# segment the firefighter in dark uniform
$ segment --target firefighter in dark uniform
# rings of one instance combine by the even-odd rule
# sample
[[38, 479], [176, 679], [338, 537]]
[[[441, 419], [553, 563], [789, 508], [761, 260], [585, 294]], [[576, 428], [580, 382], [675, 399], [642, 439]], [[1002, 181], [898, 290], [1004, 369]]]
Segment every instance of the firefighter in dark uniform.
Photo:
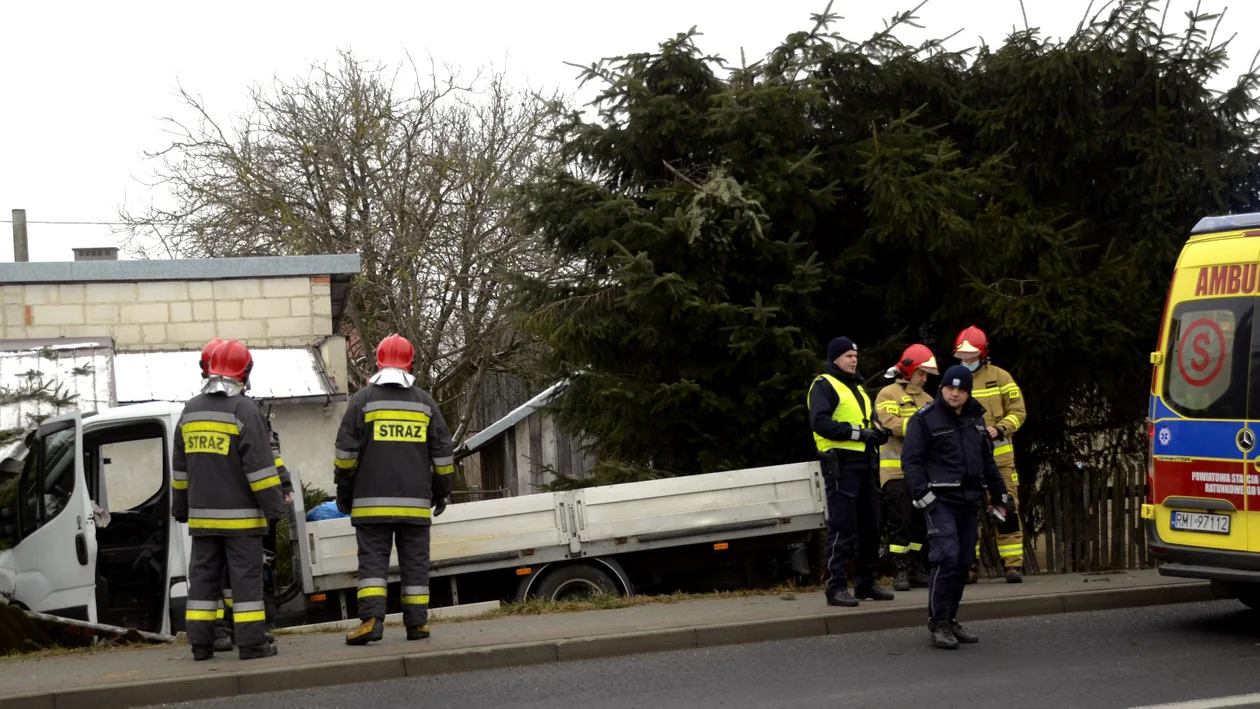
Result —
[[[232, 608], [233, 598], [229, 573], [225, 566], [223, 584], [223, 595], [217, 614], [214, 648], [216, 652], [228, 652], [234, 648]], [[293, 487], [291, 478], [282, 460], [278, 435], [272, 429], [269, 418], [262, 409], [262, 402], [257, 402], [267, 424], [267, 431], [276, 465], [281, 481], [281, 490], [287, 506], [293, 502]], [[201, 378], [208, 381], [209, 375], [208, 369], [211, 354], [224, 341], [220, 338], [215, 338], [202, 349], [200, 360]], [[275, 553], [277, 521], [269, 521], [267, 532], [264, 536], [264, 550]], [[266, 635], [267, 642], [275, 643], [275, 635], [269, 629]], [[250, 388], [247, 376], [246, 391]]]
[[[892, 600], [895, 595], [876, 584], [874, 572], [880, 542], [878, 466], [879, 445], [887, 441], [888, 433], [880, 427], [869, 397], [862, 387], [863, 379], [857, 372], [858, 359], [856, 346], [848, 337], [837, 337], [829, 343], [823, 373], [814, 379], [808, 393], [809, 416], [826, 488], [826, 561], [828, 570], [826, 596], [828, 605], [857, 606], [860, 599]], [[854, 594], [849, 593], [845, 565], [848, 559], [854, 560]]]
[[[960, 643], [978, 643], [978, 637], [964, 629], [957, 621], [956, 616], [974, 555], [977, 515], [983, 506], [986, 487], [991, 500], [999, 501], [1002, 507], [996, 516], [1014, 514], [1015, 507], [994, 459], [994, 446], [985, 423], [985, 408], [970, 396], [973, 386], [972, 374], [965, 366], [956, 365], [945, 371], [936, 399], [913, 415], [908, 425], [901, 458], [902, 469], [916, 508], [924, 513], [929, 543], [930, 578], [929, 593], [929, 628], [933, 644], [939, 648], [956, 649]], [[989, 506], [989, 513], [994, 515], [995, 507]]]
[[241, 660], [275, 656], [277, 648], [267, 641], [263, 585], [263, 538], [270, 520], [280, 520], [285, 510], [280, 478], [273, 459], [263, 416], [255, 403], [243, 395], [253, 360], [247, 348], [237, 341], [228, 341], [213, 350], [208, 367], [209, 378], [203, 392], [186, 403], [176, 432], [173, 465], [173, 511], [178, 522], [187, 523], [192, 540], [186, 620], [188, 637], [196, 660], [207, 660], [214, 656], [215, 626], [223, 590], [223, 570], [226, 565], [234, 594], [234, 630]]
[[401, 582], [401, 602], [408, 641], [428, 638], [430, 535], [431, 517], [442, 514], [450, 494], [454, 465], [451, 435], [437, 404], [428, 393], [416, 388], [413, 374], [414, 347], [405, 338], [393, 333], [377, 347], [377, 371], [366, 386], [353, 396], [342, 421], [336, 443], [335, 477], [338, 509], [350, 515], [358, 543], [358, 608], [361, 625], [346, 635], [347, 645], [363, 645], [383, 637], [389, 564], [392, 546], [397, 545]]

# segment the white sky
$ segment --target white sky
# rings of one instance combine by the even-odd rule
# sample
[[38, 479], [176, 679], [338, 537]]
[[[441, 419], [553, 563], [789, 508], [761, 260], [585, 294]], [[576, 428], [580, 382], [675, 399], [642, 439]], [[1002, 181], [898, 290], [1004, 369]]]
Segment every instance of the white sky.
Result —
[[[313, 61], [333, 59], [338, 48], [353, 49], [358, 57], [398, 65], [406, 52], [471, 69], [492, 63], [507, 70], [513, 83], [576, 92], [576, 70], [563, 62], [588, 64], [602, 57], [654, 49], [658, 42], [696, 24], [701, 48], [736, 62], [743, 47], [750, 61], [761, 57], [790, 32], [810, 28], [809, 15], [825, 8], [825, 0], [639, 0], [630, 4], [591, 0], [483, 0], [475, 3], [360, 0], [353, 2], [256, 0], [195, 3], [139, 1], [23, 2], [0, 0], [0, 221], [0, 260], [12, 261], [10, 209], [27, 209], [31, 261], [72, 260], [71, 247], [116, 245], [110, 226], [37, 224], [41, 221], [116, 221], [120, 204], [141, 205], [153, 197], [142, 181], [153, 170], [141, 154], [167, 147], [159, 117], [180, 112], [173, 94], [177, 81], [205, 100], [213, 116], [228, 117], [246, 109], [246, 90], [252, 83], [302, 75]], [[980, 36], [994, 46], [1023, 21], [1018, 0], [932, 0], [918, 13], [926, 30], [901, 35], [911, 41], [963, 31], [950, 45], [956, 49], [978, 44]], [[917, 0], [892, 3], [836, 0], [833, 10], [845, 18], [833, 28], [851, 38], [867, 36], [896, 10], [912, 8]], [[1089, 0], [1024, 0], [1030, 24], [1055, 37], [1071, 33], [1084, 13]], [[1214, 88], [1226, 86], [1245, 68], [1260, 45], [1256, 32], [1241, 32], [1232, 45], [1231, 66]], [[1260, 2], [1235, 0], [1218, 38], [1260, 25]], [[1169, 24], [1179, 29], [1196, 0], [1170, 0]], [[1224, 8], [1227, 0], [1202, 0], [1204, 11]]]

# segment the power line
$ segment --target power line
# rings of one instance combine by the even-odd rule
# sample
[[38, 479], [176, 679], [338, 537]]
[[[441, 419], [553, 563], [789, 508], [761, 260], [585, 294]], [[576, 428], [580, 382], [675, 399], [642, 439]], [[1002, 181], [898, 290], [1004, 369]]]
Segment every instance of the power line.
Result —
[[[26, 224], [64, 225], [90, 225], [113, 226], [128, 226], [128, 223], [120, 222], [88, 221], [66, 221], [44, 220], [25, 220]], [[12, 223], [13, 220], [0, 220], [0, 223]]]

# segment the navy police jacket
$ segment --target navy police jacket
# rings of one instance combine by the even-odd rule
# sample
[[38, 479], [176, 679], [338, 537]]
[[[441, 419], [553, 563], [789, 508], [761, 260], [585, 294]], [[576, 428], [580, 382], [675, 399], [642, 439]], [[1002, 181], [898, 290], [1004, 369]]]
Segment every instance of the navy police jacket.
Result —
[[986, 487], [992, 498], [1000, 498], [1007, 490], [994, 459], [992, 442], [986, 429], [984, 407], [971, 397], [957, 414], [938, 394], [937, 399], [914, 414], [908, 423], [901, 460], [903, 472], [913, 500], [919, 508], [939, 499], [953, 504], [979, 508], [983, 501], [983, 491]]

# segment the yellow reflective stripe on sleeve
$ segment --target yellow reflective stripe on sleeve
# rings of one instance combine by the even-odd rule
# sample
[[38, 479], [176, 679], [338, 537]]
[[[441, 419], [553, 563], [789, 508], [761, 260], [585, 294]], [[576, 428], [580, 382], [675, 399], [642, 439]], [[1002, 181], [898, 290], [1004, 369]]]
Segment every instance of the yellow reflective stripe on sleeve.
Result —
[[995, 387], [991, 388], [973, 390], [972, 395], [973, 398], [982, 398], [999, 395], [1001, 392], [1000, 388]]
[[401, 603], [405, 605], [427, 605], [430, 599], [429, 595], [409, 595], [401, 597]]
[[1008, 393], [1011, 391], [1019, 391], [1018, 385], [1012, 382], [1012, 383], [1002, 386], [998, 389], [1003, 393]]
[[224, 598], [222, 602], [228, 607], [233, 607], [234, 602], [232, 598], [228, 597]]
[[919, 410], [914, 407], [906, 407], [899, 410], [899, 415], [905, 417], [911, 416]]
[[1013, 451], [1013, 444], [1004, 444], [1006, 445], [999, 446], [994, 449], [994, 455], [996, 456], [1014, 452]]
[[188, 480], [172, 480], [172, 485], [173, 489], [180, 490], [186, 490], [188, 487]]
[[250, 483], [251, 490], [255, 491], [255, 492], [279, 485], [281, 484], [281, 480], [278, 474], [277, 474], [255, 482]]
[[904, 438], [908, 429], [909, 418], [905, 418], [907, 419], [903, 419], [902, 428], [902, 437]]
[[401, 420], [416, 421], [426, 423], [431, 419], [429, 415], [418, 411], [394, 410], [381, 409], [367, 412], [365, 414], [364, 422], [371, 422], [377, 420]]
[[372, 597], [382, 597], [387, 595], [387, 589], [380, 587], [369, 587], [367, 588], [358, 589], [357, 594], [357, 598]]
[[911, 542], [909, 546], [910, 551], [920, 551], [923, 545], [921, 543], [917, 543]]
[[454, 470], [454, 465], [443, 465], [441, 466], [435, 466], [435, 470], [437, 474], [442, 475], [448, 475], [453, 474]]
[[221, 529], [225, 530], [240, 529], [265, 528], [268, 526], [265, 518], [242, 519], [208, 519], [190, 518], [188, 522], [189, 528], [198, 529]]
[[902, 554], [907, 553], [909, 547], [900, 545], [895, 545], [889, 544], [889, 552], [895, 554]]
[[218, 619], [217, 614], [218, 612], [214, 610], [190, 610], [185, 610], [185, 617], [186, 621], [207, 621], [212, 622]]
[[234, 435], [239, 435], [239, 428], [236, 424], [210, 421], [190, 421], [182, 424], [182, 432], [213, 432], [224, 433]]
[[234, 622], [237, 624], [252, 622], [262, 622], [266, 620], [265, 611], [259, 611], [241, 612], [234, 612]]
[[348, 469], [356, 467], [358, 463], [357, 459], [335, 459], [334, 462], [335, 467], [341, 469]]
[[215, 611], [216, 615], [216, 620], [220, 620], [225, 618], [225, 609], [221, 608]]
[[351, 517], [408, 517], [427, 518], [431, 517], [431, 510], [423, 508], [401, 507], [357, 507], [352, 510]]
[[885, 460], [880, 460], [880, 468], [900, 468], [901, 464], [899, 459], [889, 459]]
[[897, 413], [899, 409], [898, 403], [894, 402], [886, 402], [879, 405], [880, 410], [885, 411], [889, 413]]
[[276, 457], [274, 460], [274, 465], [278, 468], [283, 466], [284, 465], [283, 461], [281, 457]]

